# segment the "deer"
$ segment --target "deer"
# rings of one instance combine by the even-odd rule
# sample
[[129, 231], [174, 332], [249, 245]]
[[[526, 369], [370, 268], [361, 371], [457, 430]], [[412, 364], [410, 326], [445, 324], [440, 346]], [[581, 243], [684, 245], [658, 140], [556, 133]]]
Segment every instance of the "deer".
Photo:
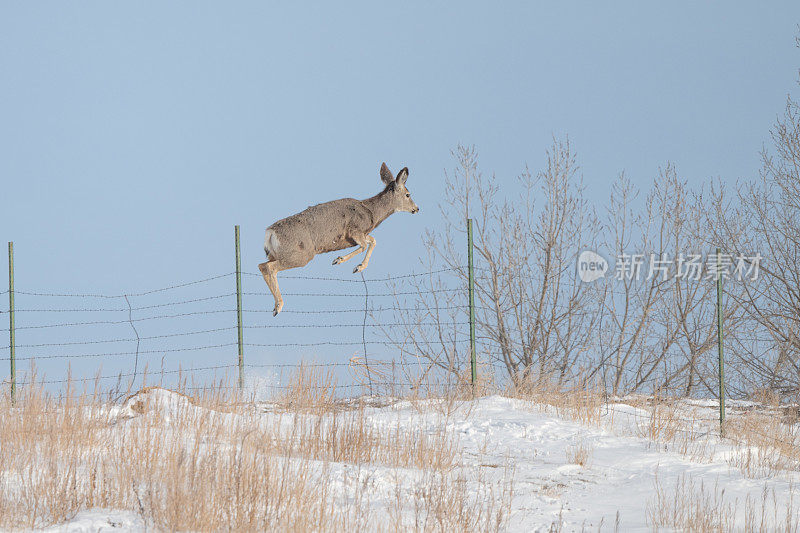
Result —
[[361, 272], [366, 269], [376, 245], [376, 239], [369, 234], [394, 212], [419, 213], [419, 208], [412, 199], [406, 185], [409, 172], [406, 166], [394, 177], [384, 161], [378, 171], [385, 188], [375, 196], [362, 200], [343, 198], [311, 206], [301, 212], [279, 220], [266, 229], [264, 244], [267, 261], [257, 265], [275, 300], [273, 316], [278, 316], [284, 305], [277, 279], [277, 272], [305, 266], [318, 254], [341, 250], [356, 246], [355, 250], [334, 260], [333, 265], [345, 263], [366, 249], [362, 262], [354, 268], [353, 273]]

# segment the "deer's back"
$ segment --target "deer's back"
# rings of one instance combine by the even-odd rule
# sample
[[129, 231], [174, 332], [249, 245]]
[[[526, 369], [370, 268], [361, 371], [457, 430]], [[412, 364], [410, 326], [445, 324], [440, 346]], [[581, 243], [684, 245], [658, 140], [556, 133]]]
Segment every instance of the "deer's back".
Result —
[[269, 229], [273, 230], [281, 243], [279, 248], [308, 249], [314, 253], [322, 253], [347, 248], [357, 244], [351, 235], [370, 232], [373, 223], [372, 214], [358, 199], [344, 198], [311, 206], [301, 212], [275, 222]]

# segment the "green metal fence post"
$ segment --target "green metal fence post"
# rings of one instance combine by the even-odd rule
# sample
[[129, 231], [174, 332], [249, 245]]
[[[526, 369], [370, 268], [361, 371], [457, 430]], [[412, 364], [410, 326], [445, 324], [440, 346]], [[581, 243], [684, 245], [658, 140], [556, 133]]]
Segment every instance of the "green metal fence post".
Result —
[[241, 273], [240, 238], [240, 229], [239, 225], [235, 225], [235, 243], [236, 265], [236, 284], [237, 306], [237, 321], [238, 343], [238, 356], [239, 376], [238, 383], [240, 391], [243, 387], [244, 362], [243, 347], [242, 305]]
[[475, 316], [474, 293], [473, 245], [472, 218], [467, 218], [468, 251], [469, 303], [470, 342], [471, 383], [474, 391], [477, 380], [477, 370], [475, 340]]
[[10, 391], [12, 406], [15, 402], [16, 390], [15, 348], [15, 318], [14, 295], [14, 269], [13, 246], [13, 242], [8, 242], [9, 287], [9, 321], [10, 343]]
[[718, 344], [719, 382], [719, 408], [720, 434], [724, 437], [725, 409], [724, 363], [723, 350], [723, 319], [722, 296], [721, 256], [721, 252], [720, 248], [716, 248], [717, 274], [717, 284], [716, 288], [717, 296], [717, 322]]

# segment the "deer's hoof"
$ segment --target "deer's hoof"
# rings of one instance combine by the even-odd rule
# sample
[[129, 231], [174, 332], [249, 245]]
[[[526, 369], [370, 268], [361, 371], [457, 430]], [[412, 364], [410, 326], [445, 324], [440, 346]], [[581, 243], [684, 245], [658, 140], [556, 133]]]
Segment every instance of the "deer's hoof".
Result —
[[277, 316], [281, 311], [283, 306], [283, 303], [281, 302], [276, 304], [273, 313], [273, 317]]
[[353, 271], [353, 273], [357, 273], [362, 271], [365, 269], [365, 265], [361, 264], [357, 265]]
[[335, 259], [332, 264], [335, 265], [339, 264], [339, 263], [343, 262], [343, 257], [340, 256]]

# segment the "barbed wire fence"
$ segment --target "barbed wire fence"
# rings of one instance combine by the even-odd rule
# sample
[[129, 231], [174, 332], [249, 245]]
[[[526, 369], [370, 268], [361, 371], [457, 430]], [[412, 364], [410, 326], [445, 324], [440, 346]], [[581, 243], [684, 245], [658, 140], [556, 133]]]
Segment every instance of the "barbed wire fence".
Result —
[[[15, 309], [15, 313], [35, 317], [64, 316], [92, 316], [94, 320], [49, 321], [40, 322], [24, 320], [15, 326], [16, 333], [31, 340], [15, 344], [21, 353], [14, 358], [19, 363], [53, 360], [105, 359], [115, 357], [133, 359], [133, 371], [101, 376], [101, 380], [137, 376], [139, 357], [197, 352], [204, 350], [224, 350], [238, 345], [235, 335], [237, 324], [228, 317], [238, 311], [234, 301], [228, 306], [223, 305], [236, 298], [237, 292], [231, 290], [208, 296], [178, 299], [136, 306], [136, 300], [157, 295], [172, 294], [187, 287], [207, 286], [220, 281], [229, 284], [235, 272], [223, 274], [146, 291], [120, 294], [74, 293], [14, 290], [14, 295], [31, 304]], [[331, 347], [361, 348], [369, 373], [368, 348], [397, 346], [396, 342], [373, 336], [368, 340], [366, 332], [374, 328], [404, 326], [426, 327], [439, 325], [433, 322], [412, 323], [381, 321], [382, 313], [414, 310], [395, 305], [385, 299], [400, 296], [418, 296], [419, 290], [369, 291], [368, 286], [426, 276], [457, 273], [457, 269], [447, 268], [407, 275], [354, 279], [293, 274], [281, 276], [281, 280], [324, 283], [327, 290], [283, 292], [288, 297], [336, 298], [339, 307], [318, 308], [289, 307], [281, 314], [302, 316], [302, 321], [275, 324], [259, 320], [248, 320], [243, 329], [250, 332], [257, 330], [360, 330], [360, 341], [357, 334], [337, 339], [276, 340], [273, 336], [269, 341], [248, 334], [242, 346], [246, 348], [308, 348]], [[89, 326], [104, 326], [103, 331], [120, 331], [119, 326], [133, 334], [90, 339], [42, 341], [41, 331], [50, 330], [80, 329]], [[254, 307], [251, 302], [271, 303], [271, 297], [265, 287], [260, 274], [242, 271], [245, 280], [255, 281], [257, 290], [244, 290], [241, 294], [249, 298], [242, 311], [245, 316], [269, 316], [271, 309]], [[218, 342], [142, 349], [141, 343], [180, 338], [193, 338], [217, 333]], [[108, 345], [117, 345], [121, 343], [131, 344], [131, 350], [63, 352], [51, 349]], [[224, 365], [206, 365], [171, 370], [162, 368], [160, 372], [165, 374], [198, 370], [233, 370], [238, 366], [232, 362]], [[173, 331], [171, 325], [180, 319], [192, 319], [193, 323], [204, 321], [212, 327]], [[159, 327], [160, 334], [140, 335], [136, 325], [167, 321], [165, 326]], [[464, 320], [455, 325], [468, 326], [468, 303], [438, 309], [463, 311]], [[467, 293], [466, 287], [449, 287], [440, 289], [430, 289], [431, 293]], [[482, 341], [485, 347], [492, 347], [497, 339], [477, 334], [476, 339]], [[191, 306], [222, 303], [222, 308], [185, 308]], [[354, 316], [352, 321], [331, 321], [324, 318]], [[339, 289], [358, 285], [364, 286], [363, 292]], [[297, 365], [275, 364], [276, 369]], [[48, 383], [66, 382], [66, 380], [48, 379]], [[363, 298], [364, 305], [356, 305], [357, 298]], [[82, 304], [66, 305], [60, 302], [77, 302]], [[267, 368], [271, 366], [261, 363], [256, 368]], [[110, 301], [119, 302], [118, 306], [106, 304]], [[10, 328], [0, 328], [0, 332], [9, 332]], [[336, 289], [329, 289], [331, 283], [336, 283]], [[0, 357], [1, 361], [9, 361], [10, 357]], [[338, 364], [328, 363], [329, 367], [336, 368]], [[455, 276], [454, 282], [461, 283], [461, 279]], [[292, 305], [303, 304], [293, 299]], [[319, 317], [309, 322], [308, 316]], [[478, 304], [475, 309], [487, 310]], [[181, 307], [180, 313], [170, 311]], [[41, 302], [55, 304], [42, 306]], [[362, 321], [354, 320], [360, 314]], [[340, 305], [343, 300], [348, 307]]]
[[[163, 382], [170, 377], [192, 381], [187, 388], [200, 389], [212, 382], [216, 387], [233, 388], [231, 377], [237, 378], [240, 389], [246, 376], [252, 377], [249, 386], [272, 390], [289, 389], [284, 376], [302, 367], [329, 370], [337, 380], [337, 389], [373, 393], [375, 387], [413, 388], [411, 380], [399, 378], [397, 372], [409, 350], [382, 335], [386, 328], [437, 326], [429, 322], [398, 322], [390, 314], [411, 309], [398, 305], [399, 298], [419, 295], [403, 282], [422, 276], [454, 274], [454, 269], [446, 268], [379, 278], [359, 277], [310, 276], [289, 271], [280, 277], [288, 305], [276, 319], [271, 316], [272, 297], [260, 274], [240, 270], [237, 230], [237, 270], [148, 290], [113, 293], [30, 290], [13, 286], [13, 252], [9, 242], [9, 289], [0, 293], [9, 296], [9, 305], [0, 315], [9, 318], [9, 326], [0, 328], [0, 333], [8, 333], [10, 341], [0, 359], [3, 365], [11, 363], [6, 384], [11, 386], [12, 399], [16, 387], [34, 384], [61, 385], [78, 381], [112, 383], [112, 388], [130, 390], [147, 384], [152, 378]], [[458, 326], [468, 326], [467, 288], [455, 274], [449, 285], [434, 291], [458, 296], [459, 302], [450, 308], [464, 315]]]

